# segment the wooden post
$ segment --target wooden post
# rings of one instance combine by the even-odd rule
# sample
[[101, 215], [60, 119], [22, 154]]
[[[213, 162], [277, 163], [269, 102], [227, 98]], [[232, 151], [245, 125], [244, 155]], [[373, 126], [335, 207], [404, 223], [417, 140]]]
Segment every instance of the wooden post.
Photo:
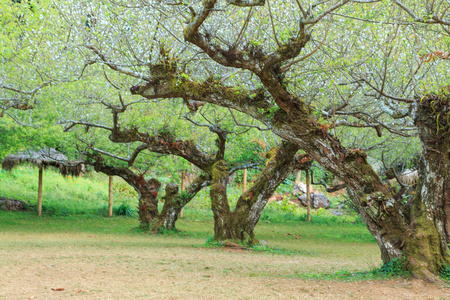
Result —
[[302, 170], [299, 170], [297, 173], [295, 181], [294, 185], [295, 184], [296, 185], [299, 181], [300, 183], [301, 178], [301, 174]]
[[[181, 188], [181, 192], [185, 191], [186, 179], [186, 173], [184, 169], [182, 172]], [[180, 211], [179, 216], [180, 220], [183, 216], [183, 207]]]
[[306, 196], [307, 202], [307, 221], [310, 222], [311, 220], [311, 214], [310, 209], [311, 211], [311, 201], [310, 197], [311, 193], [310, 182], [310, 177], [309, 170], [306, 170], [306, 190], [307, 198]]
[[38, 192], [38, 199], [37, 203], [38, 209], [38, 216], [41, 216], [42, 214], [42, 192], [43, 174], [43, 170], [42, 166], [39, 166], [39, 170]]
[[245, 192], [247, 188], [247, 169], [244, 169], [243, 180], [243, 192]]
[[109, 196], [108, 213], [108, 217], [112, 217], [113, 203], [113, 176], [109, 176]]

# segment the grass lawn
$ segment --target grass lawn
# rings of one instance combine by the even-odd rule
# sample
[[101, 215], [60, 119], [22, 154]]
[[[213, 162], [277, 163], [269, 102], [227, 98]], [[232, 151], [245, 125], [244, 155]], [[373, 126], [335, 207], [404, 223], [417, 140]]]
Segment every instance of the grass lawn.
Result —
[[[177, 222], [178, 231], [155, 235], [136, 230], [139, 224], [135, 213], [132, 217], [117, 216], [105, 218], [107, 192], [105, 188], [106, 179], [99, 174], [85, 178], [64, 178], [47, 169], [46, 177], [49, 183], [44, 185], [44, 215], [38, 218], [35, 212], [12, 212], [0, 211], [0, 299], [65, 299], [72, 297], [83, 299], [291, 299], [344, 299], [356, 297], [366, 299], [420, 299], [422, 294], [431, 299], [450, 299], [447, 287], [426, 284], [406, 278], [394, 277], [379, 270], [381, 262], [378, 246], [365, 227], [355, 216], [336, 217], [323, 210], [314, 212], [312, 223], [304, 222], [304, 213], [286, 203], [275, 203], [265, 211], [255, 231], [261, 245], [250, 251], [229, 249], [208, 244], [213, 234], [212, 213], [206, 209], [208, 200], [206, 191], [184, 209], [184, 217]], [[10, 173], [0, 172], [0, 196], [35, 202], [34, 168], [24, 167]], [[116, 212], [122, 203], [135, 211], [136, 195], [118, 179], [115, 183]]]
[[267, 242], [272, 251], [241, 251], [204, 247], [205, 242], [212, 234], [213, 221], [202, 215], [197, 219], [193, 218], [194, 212], [186, 212], [188, 217], [177, 222], [180, 233], [159, 235], [147, 234], [134, 229], [139, 225], [135, 218], [121, 217], [106, 218], [99, 216], [52, 216], [36, 217], [33, 212], [15, 213], [0, 211], [0, 291], [0, 299], [66, 299], [70, 297], [85, 299], [268, 299], [276, 298], [289, 299], [344, 299], [356, 297], [367, 299], [385, 299], [386, 294], [407, 298], [417, 298], [418, 293], [438, 297], [450, 295], [445, 287], [435, 286], [400, 278], [385, 280], [375, 280], [355, 272], [367, 271], [380, 266], [379, 249], [363, 225], [346, 224], [331, 225], [288, 222], [284, 223], [262, 223], [257, 227], [256, 234], [259, 239]]

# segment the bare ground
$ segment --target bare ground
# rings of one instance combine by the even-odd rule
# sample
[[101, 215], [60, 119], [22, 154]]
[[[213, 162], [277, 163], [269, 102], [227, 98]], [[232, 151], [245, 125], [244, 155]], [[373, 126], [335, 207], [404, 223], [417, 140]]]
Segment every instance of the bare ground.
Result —
[[360, 260], [349, 261], [327, 260], [318, 257], [295, 255], [275, 255], [243, 251], [231, 251], [177, 246], [168, 244], [160, 245], [157, 240], [146, 237], [124, 237], [117, 241], [117, 236], [107, 235], [94, 236], [86, 234], [42, 234], [41, 236], [22, 234], [13, 235], [0, 232], [0, 299], [201, 299], [450, 299], [450, 288], [414, 280], [403, 280], [349, 282], [325, 280], [307, 280], [295, 278], [295, 274], [310, 272], [316, 273], [342, 269], [356, 270], [360, 268], [367, 269], [372, 262], [364, 263]]

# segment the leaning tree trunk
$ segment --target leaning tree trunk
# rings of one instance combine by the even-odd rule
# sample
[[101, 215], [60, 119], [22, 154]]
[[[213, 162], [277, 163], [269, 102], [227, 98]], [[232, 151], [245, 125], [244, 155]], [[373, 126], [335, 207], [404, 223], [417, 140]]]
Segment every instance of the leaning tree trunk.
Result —
[[283, 142], [279, 148], [274, 148], [268, 152], [269, 159], [264, 169], [261, 174], [250, 189], [242, 194], [238, 200], [236, 207], [231, 216], [231, 220], [230, 229], [233, 234], [234, 239], [244, 242], [250, 245], [254, 244], [258, 241], [254, 237], [254, 229], [265, 207], [276, 188], [292, 173], [294, 164], [299, 161], [293, 158], [300, 147], [296, 145], [288, 142]]
[[214, 240], [221, 240], [231, 239], [251, 245], [257, 242], [254, 236], [254, 229], [263, 211], [274, 191], [292, 172], [294, 168], [304, 169], [309, 168], [312, 162], [311, 157], [305, 154], [296, 156], [296, 152], [300, 149], [297, 145], [287, 142], [283, 142], [280, 147], [271, 149], [266, 155], [268, 159], [266, 165], [261, 174], [250, 189], [245, 192], [239, 197], [235, 210], [231, 213], [226, 192], [226, 188], [228, 176], [228, 168], [225, 161], [221, 160], [213, 166], [213, 179], [210, 190], [211, 194], [212, 208], [214, 215]]
[[394, 258], [404, 256], [406, 260], [406, 269], [411, 272], [414, 277], [433, 282], [439, 281], [438, 275], [444, 264], [449, 265], [450, 261], [448, 244], [450, 240], [450, 123], [450, 102], [448, 98], [443, 99], [436, 95], [432, 94], [422, 98], [418, 105], [415, 122], [418, 128], [423, 150], [423, 156], [419, 171], [419, 178], [414, 196], [407, 204], [402, 203], [402, 191], [392, 197], [380, 188], [378, 192], [367, 195], [360, 193], [354, 189], [349, 189], [350, 196], [359, 207], [363, 219], [380, 246], [383, 260], [387, 262]]

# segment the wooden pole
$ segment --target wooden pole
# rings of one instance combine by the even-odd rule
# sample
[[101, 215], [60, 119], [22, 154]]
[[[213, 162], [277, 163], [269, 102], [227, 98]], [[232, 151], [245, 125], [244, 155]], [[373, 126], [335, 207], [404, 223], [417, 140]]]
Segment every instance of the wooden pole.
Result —
[[311, 211], [310, 213], [311, 207], [311, 201], [310, 197], [311, 193], [310, 182], [310, 177], [309, 170], [306, 170], [306, 185], [307, 203], [307, 221], [310, 222], [311, 220]]
[[299, 181], [300, 183], [301, 178], [301, 174], [302, 170], [299, 170], [297, 173], [295, 181], [295, 183], [296, 185]]
[[245, 192], [247, 188], [247, 169], [244, 169], [243, 180], [243, 192]]
[[[184, 169], [182, 172], [181, 188], [181, 192], [185, 191], [186, 179], [186, 173]], [[183, 216], [183, 207], [180, 211], [179, 216], [180, 220]]]
[[38, 191], [38, 200], [37, 204], [38, 208], [38, 216], [41, 216], [42, 214], [42, 192], [43, 174], [43, 169], [41, 165], [39, 168]]
[[108, 213], [108, 217], [112, 217], [113, 203], [113, 176], [109, 176], [109, 196]]

